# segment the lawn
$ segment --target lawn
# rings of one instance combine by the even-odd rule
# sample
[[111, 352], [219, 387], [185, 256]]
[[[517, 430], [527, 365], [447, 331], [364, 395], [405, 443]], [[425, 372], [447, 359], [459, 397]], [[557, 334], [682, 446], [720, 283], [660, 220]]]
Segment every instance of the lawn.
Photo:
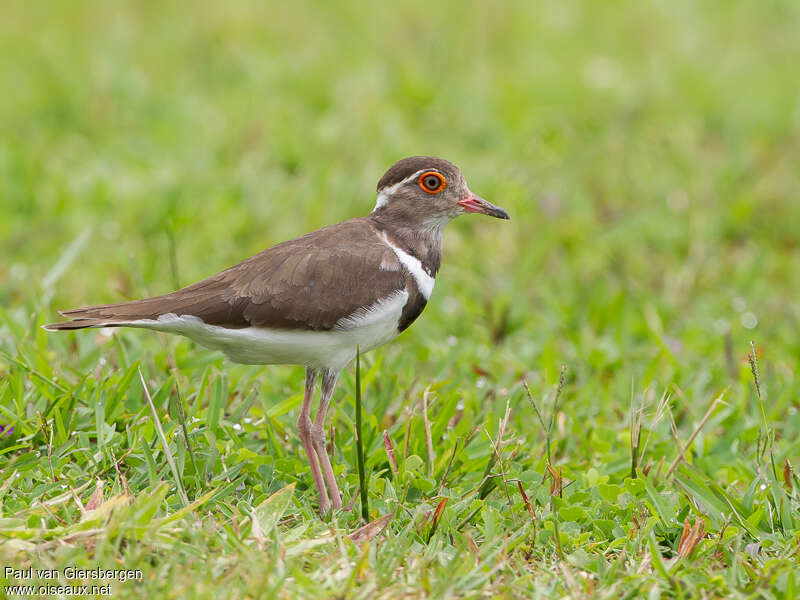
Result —
[[[11, 0], [0, 24], [0, 585], [90, 585], [97, 596], [291, 598], [794, 597], [800, 587], [800, 301], [800, 34], [800, 4], [789, 1], [743, 2], [355, 3], [26, 2]], [[412, 154], [440, 155], [460, 165], [475, 192], [510, 211], [509, 223], [476, 216], [458, 218], [446, 231], [444, 264], [422, 318], [393, 343], [360, 358], [369, 527], [362, 520], [354, 429], [357, 391], [354, 365], [344, 372], [333, 402], [329, 434], [347, 510], [320, 520], [311, 475], [295, 427], [304, 383], [301, 367], [242, 367], [180, 338], [135, 329], [51, 334], [40, 329], [62, 309], [163, 293], [208, 276], [272, 244], [372, 210], [377, 179], [393, 161]], [[94, 568], [135, 570], [125, 577], [69, 571]]]

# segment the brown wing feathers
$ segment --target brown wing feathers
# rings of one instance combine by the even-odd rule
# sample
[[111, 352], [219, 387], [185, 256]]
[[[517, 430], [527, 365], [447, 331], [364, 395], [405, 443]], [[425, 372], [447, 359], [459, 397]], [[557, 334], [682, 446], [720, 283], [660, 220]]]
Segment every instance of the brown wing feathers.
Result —
[[64, 330], [101, 326], [122, 326], [132, 321], [157, 318], [162, 314], [193, 315], [209, 324], [235, 328], [251, 326], [303, 330], [329, 330], [341, 319], [401, 289], [415, 288], [415, 284], [409, 285], [409, 276], [402, 271], [392, 250], [382, 243], [368, 219], [354, 219], [306, 235], [270, 248], [218, 274], [172, 293], [142, 300], [66, 310], [60, 313], [73, 320], [45, 326], [49, 329]]
[[223, 281], [217, 280], [218, 275], [199, 283], [166, 295], [141, 300], [112, 304], [83, 307], [59, 312], [64, 316], [72, 319], [72, 321], [45, 326], [49, 329], [76, 329], [95, 326], [106, 323], [110, 326], [123, 325], [127, 322], [145, 319], [157, 319], [160, 315], [169, 313], [198, 316], [208, 323], [221, 324], [231, 328], [244, 327], [250, 325], [242, 317], [242, 308], [247, 299], [232, 297], [223, 301], [227, 289]]

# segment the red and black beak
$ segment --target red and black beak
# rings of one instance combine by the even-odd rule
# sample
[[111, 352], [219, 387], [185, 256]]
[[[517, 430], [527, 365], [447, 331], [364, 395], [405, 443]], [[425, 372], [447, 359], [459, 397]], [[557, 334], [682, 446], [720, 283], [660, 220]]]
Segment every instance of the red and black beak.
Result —
[[509, 220], [511, 216], [503, 209], [470, 192], [468, 196], [457, 202], [463, 208], [465, 212], [478, 213], [485, 214], [497, 218]]

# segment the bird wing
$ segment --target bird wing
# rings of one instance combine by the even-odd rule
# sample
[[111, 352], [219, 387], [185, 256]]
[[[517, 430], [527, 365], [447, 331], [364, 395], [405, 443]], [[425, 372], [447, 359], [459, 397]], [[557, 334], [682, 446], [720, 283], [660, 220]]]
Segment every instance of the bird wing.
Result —
[[47, 329], [74, 329], [103, 326], [121, 326], [139, 320], [150, 320], [166, 314], [193, 315], [208, 324], [231, 328], [262, 327], [295, 330], [330, 330], [341, 320], [407, 287], [409, 276], [402, 268], [395, 254], [379, 237], [379, 232], [366, 217], [327, 227], [269, 248], [215, 275], [169, 294], [135, 301], [78, 308], [60, 312], [71, 321], [49, 325]]

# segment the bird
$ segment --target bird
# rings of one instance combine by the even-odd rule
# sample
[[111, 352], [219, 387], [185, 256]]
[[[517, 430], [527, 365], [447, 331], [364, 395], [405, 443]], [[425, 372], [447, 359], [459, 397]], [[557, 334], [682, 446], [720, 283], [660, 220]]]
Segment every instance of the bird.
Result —
[[[325, 421], [339, 373], [357, 356], [393, 340], [418, 318], [431, 296], [442, 259], [443, 230], [450, 221], [463, 214], [478, 213], [501, 219], [510, 219], [508, 212], [471, 192], [460, 168], [445, 159], [427, 156], [412, 156], [395, 162], [378, 181], [376, 205], [368, 215], [347, 220], [277, 244], [217, 274], [165, 295], [112, 304], [97, 305], [60, 311], [69, 320], [43, 326], [48, 331], [68, 331], [88, 328], [131, 327], [182, 335], [207, 348], [222, 351], [231, 361], [247, 364], [284, 364], [305, 366], [304, 394], [296, 429], [308, 459], [321, 515], [342, 507], [342, 498], [326, 447]], [[318, 378], [320, 382], [320, 397], [314, 420], [310, 417]]]

